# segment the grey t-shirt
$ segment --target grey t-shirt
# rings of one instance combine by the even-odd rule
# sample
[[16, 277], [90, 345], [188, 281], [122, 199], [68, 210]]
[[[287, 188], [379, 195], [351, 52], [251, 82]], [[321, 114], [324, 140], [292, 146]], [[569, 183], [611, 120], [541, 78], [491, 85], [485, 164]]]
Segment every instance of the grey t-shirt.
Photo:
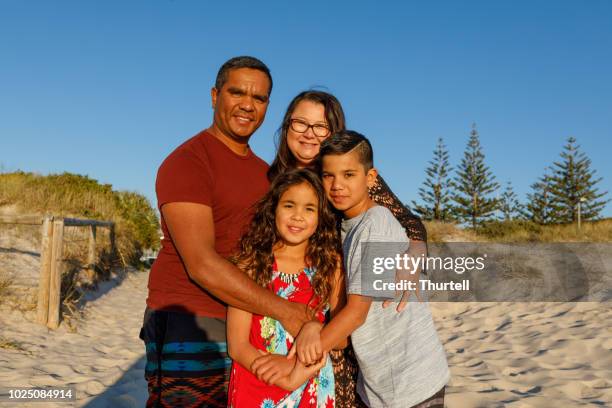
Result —
[[[409, 407], [423, 401], [436, 393], [449, 381], [450, 375], [443, 347], [438, 337], [428, 305], [417, 301], [415, 296], [410, 296], [410, 302], [400, 314], [392, 307], [383, 309], [380, 302], [373, 302], [364, 324], [352, 333], [351, 338], [360, 369], [357, 390], [364, 401], [371, 407]], [[348, 294], [371, 295], [371, 293], [363, 293], [360, 263], [361, 259], [361, 244], [365, 242], [408, 242], [405, 231], [387, 208], [380, 206], [374, 206], [359, 216], [342, 221], [342, 235], [344, 259]]]

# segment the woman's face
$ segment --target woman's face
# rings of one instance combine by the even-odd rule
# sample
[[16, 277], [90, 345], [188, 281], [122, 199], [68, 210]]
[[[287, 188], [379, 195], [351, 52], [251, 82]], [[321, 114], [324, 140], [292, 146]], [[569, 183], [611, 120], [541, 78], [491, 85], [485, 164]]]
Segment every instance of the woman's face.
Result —
[[[298, 167], [305, 167], [309, 165], [318, 154], [320, 149], [320, 145], [329, 135], [329, 126], [325, 118], [325, 110], [322, 104], [306, 100], [304, 100], [298, 103], [291, 116], [290, 120], [290, 124], [287, 131], [287, 142], [289, 149], [297, 160]], [[307, 129], [302, 133], [293, 129], [302, 130], [307, 127]]]

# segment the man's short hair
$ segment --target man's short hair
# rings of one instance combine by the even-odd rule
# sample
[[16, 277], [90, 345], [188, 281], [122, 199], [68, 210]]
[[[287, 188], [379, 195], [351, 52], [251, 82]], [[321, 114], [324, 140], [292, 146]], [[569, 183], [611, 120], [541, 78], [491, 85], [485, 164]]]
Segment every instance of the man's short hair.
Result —
[[319, 156], [321, 160], [324, 156], [333, 155], [342, 155], [354, 151], [358, 154], [359, 161], [364, 167], [366, 172], [373, 168], [373, 149], [368, 139], [363, 135], [357, 132], [349, 130], [341, 131], [331, 136], [322, 143]]
[[218, 72], [215, 83], [215, 89], [220, 90], [226, 82], [230, 71], [235, 69], [246, 68], [258, 70], [266, 74], [269, 80], [270, 84], [268, 95], [270, 95], [272, 90], [273, 82], [269, 68], [260, 60], [254, 57], [248, 56], [237, 56], [239, 57], [234, 57], [225, 62], [221, 67]]

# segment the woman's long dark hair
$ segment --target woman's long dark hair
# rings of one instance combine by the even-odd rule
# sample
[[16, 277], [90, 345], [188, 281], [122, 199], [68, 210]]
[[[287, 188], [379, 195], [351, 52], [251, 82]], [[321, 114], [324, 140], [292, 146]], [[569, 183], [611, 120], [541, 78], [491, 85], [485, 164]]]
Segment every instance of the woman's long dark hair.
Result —
[[314, 307], [315, 312], [328, 303], [333, 285], [335, 272], [339, 264], [341, 250], [339, 246], [340, 241], [336, 227], [336, 218], [330, 208], [321, 182], [317, 174], [308, 169], [293, 169], [279, 175], [274, 181], [268, 193], [256, 204], [255, 214], [249, 227], [239, 241], [238, 253], [233, 260], [242, 269], [256, 282], [263, 287], [267, 287], [271, 280], [274, 257], [273, 252], [275, 245], [281, 240], [276, 227], [275, 218], [276, 208], [281, 197], [290, 187], [302, 184], [306, 184], [312, 188], [318, 199], [318, 224], [315, 232], [309, 239], [304, 261], [309, 267], [317, 269], [312, 281], [314, 293], [319, 299], [318, 305], [312, 305], [313, 298], [309, 304]]
[[334, 134], [345, 129], [346, 126], [344, 113], [341, 104], [335, 96], [327, 92], [315, 90], [308, 90], [300, 93], [291, 101], [287, 109], [280, 127], [277, 132], [277, 142], [276, 140], [277, 153], [268, 171], [267, 176], [271, 183], [278, 175], [283, 173], [290, 169], [295, 168], [297, 162], [287, 143], [287, 134], [290, 124], [291, 117], [298, 104], [303, 101], [308, 101], [320, 104], [324, 106], [324, 110], [325, 118], [330, 129], [330, 134]]

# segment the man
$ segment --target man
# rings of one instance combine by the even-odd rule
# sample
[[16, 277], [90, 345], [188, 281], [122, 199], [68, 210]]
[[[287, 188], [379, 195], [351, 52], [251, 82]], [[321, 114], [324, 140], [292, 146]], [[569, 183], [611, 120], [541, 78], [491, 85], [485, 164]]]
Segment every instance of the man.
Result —
[[226, 259], [234, 250], [243, 228], [251, 219], [250, 207], [269, 189], [266, 174], [268, 166], [249, 149], [248, 140], [264, 120], [272, 87], [272, 78], [266, 65], [253, 57], [237, 57], [229, 60], [220, 68], [211, 94], [214, 117], [212, 125], [180, 146], [165, 159], [158, 171], [156, 189], [164, 237], [160, 253], [152, 268], [149, 280], [149, 292], [141, 337], [145, 342], [147, 354], [146, 376], [149, 392], [147, 406], [178, 407], [184, 406], [225, 407], [227, 379], [229, 366], [225, 338], [225, 304], [277, 319], [295, 336], [307, 318], [305, 307], [282, 299], [256, 284]]

